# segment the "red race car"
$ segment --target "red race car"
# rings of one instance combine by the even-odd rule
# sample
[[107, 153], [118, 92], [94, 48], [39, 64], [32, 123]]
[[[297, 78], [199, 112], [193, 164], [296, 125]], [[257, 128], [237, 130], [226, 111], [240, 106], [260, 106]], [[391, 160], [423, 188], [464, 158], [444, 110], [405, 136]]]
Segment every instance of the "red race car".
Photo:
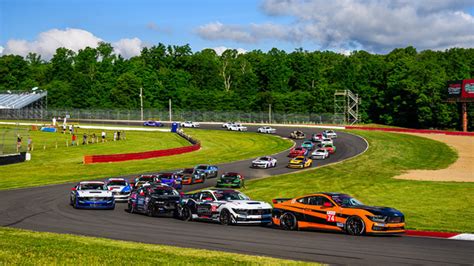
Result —
[[308, 154], [308, 150], [304, 149], [306, 148], [300, 147], [296, 147], [291, 149], [289, 154], [288, 157], [290, 157], [305, 156]]
[[320, 149], [327, 150], [329, 154], [334, 154], [336, 150], [336, 147], [332, 144], [326, 144]]

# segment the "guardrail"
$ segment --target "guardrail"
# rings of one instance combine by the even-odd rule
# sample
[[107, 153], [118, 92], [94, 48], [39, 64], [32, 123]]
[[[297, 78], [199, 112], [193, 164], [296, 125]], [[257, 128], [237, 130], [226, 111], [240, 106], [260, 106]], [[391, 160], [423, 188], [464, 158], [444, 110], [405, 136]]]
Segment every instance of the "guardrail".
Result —
[[431, 130], [415, 129], [393, 128], [380, 128], [374, 127], [352, 126], [346, 126], [345, 129], [354, 130], [362, 130], [381, 131], [390, 132], [409, 133], [413, 133], [434, 134], [443, 134], [448, 135], [467, 136], [474, 136], [474, 132], [449, 131], [439, 130]]
[[194, 145], [175, 148], [143, 152], [131, 153], [118, 154], [100, 155], [88, 155], [84, 156], [83, 161], [84, 164], [102, 163], [109, 162], [117, 162], [135, 160], [140, 160], [182, 154], [192, 152], [200, 149], [201, 147], [200, 141], [186, 134], [178, 129], [177, 134], [187, 140]]

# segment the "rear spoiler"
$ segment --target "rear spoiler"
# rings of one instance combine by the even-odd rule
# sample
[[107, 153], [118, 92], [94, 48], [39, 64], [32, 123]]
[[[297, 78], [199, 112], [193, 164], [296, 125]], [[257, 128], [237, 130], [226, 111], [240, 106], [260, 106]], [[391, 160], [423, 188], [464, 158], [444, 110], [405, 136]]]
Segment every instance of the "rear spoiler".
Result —
[[277, 199], [272, 199], [272, 203], [275, 204], [284, 202], [293, 199], [291, 198], [275, 198]]

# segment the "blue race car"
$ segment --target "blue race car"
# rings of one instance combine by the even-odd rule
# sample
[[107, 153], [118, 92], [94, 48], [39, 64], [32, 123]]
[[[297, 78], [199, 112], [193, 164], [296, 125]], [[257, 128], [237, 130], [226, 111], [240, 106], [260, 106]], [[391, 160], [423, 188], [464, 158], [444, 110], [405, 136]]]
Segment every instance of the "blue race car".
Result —
[[146, 121], [143, 124], [143, 126], [161, 127], [165, 126], [164, 125], [164, 124], [158, 121], [150, 120]]
[[217, 177], [218, 175], [218, 167], [216, 166], [201, 164], [203, 165], [198, 165], [194, 168], [197, 172], [202, 173], [204, 173], [205, 178]]
[[182, 178], [178, 175], [174, 173], [162, 173], [157, 175], [156, 179], [160, 181], [161, 184], [163, 184], [167, 185], [176, 189], [182, 189]]
[[70, 203], [74, 208], [95, 209], [115, 209], [115, 200], [112, 192], [108, 190], [104, 182], [100, 181], [84, 181], [79, 183], [71, 189], [70, 198]]
[[127, 202], [131, 192], [131, 187], [127, 180], [123, 178], [110, 178], [106, 180], [106, 186], [109, 191], [111, 191], [114, 197], [116, 202]]
[[301, 145], [301, 147], [305, 148], [306, 150], [311, 151], [313, 149], [314, 145], [312, 141], [308, 140], [306, 141], [304, 141]]

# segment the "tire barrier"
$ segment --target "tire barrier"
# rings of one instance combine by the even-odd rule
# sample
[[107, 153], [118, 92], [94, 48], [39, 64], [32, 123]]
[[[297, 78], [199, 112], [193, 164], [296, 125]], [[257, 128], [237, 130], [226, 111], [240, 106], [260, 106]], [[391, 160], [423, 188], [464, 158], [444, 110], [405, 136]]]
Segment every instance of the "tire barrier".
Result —
[[86, 164], [127, 161], [134, 160], [140, 160], [181, 154], [192, 152], [200, 149], [201, 147], [200, 141], [190, 136], [179, 130], [177, 134], [187, 140], [194, 145], [175, 148], [134, 153], [115, 154], [105, 155], [88, 155], [84, 156], [83, 163]]
[[377, 128], [373, 127], [353, 126], [346, 126], [345, 129], [354, 130], [364, 130], [381, 131], [392, 132], [409, 133], [413, 133], [434, 134], [444, 134], [448, 135], [467, 136], [474, 136], [474, 132], [465, 132], [455, 131], [433, 130], [414, 129], [394, 128]]

